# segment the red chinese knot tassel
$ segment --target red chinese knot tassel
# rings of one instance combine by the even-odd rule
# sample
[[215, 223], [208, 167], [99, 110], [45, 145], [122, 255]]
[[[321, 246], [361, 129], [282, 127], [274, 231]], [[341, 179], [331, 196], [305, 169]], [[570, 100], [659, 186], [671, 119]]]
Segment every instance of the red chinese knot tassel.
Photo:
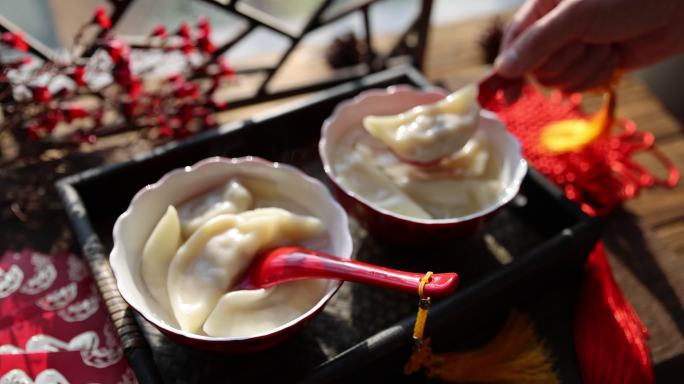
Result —
[[[583, 210], [589, 214], [604, 215], [626, 200], [635, 197], [641, 188], [657, 185], [672, 187], [679, 182], [679, 172], [669, 160], [653, 146], [655, 137], [649, 132], [639, 131], [633, 121], [622, 119], [616, 121], [617, 131], [600, 137], [578, 150], [564, 153], [552, 153], [541, 145], [540, 140], [542, 132], [549, 124], [560, 120], [573, 119], [585, 119], [589, 117], [581, 109], [581, 97], [577, 95], [567, 100], [563, 100], [557, 95], [548, 98], [541, 94], [534, 86], [526, 85], [520, 100], [511, 106], [507, 105], [500, 94], [484, 107], [496, 113], [506, 124], [508, 128], [521, 142], [525, 158], [538, 170], [557, 185], [562, 188], [568, 198], [580, 204]], [[649, 151], [667, 169], [667, 178], [659, 179], [632, 158], [634, 153]]]

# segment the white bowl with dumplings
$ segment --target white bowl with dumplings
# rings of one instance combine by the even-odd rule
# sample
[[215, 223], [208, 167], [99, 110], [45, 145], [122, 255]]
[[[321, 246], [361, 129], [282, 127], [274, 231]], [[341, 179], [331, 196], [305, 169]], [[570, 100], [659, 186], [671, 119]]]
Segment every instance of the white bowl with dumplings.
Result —
[[[323, 124], [319, 146], [319, 154], [338, 201], [374, 236], [391, 244], [421, 248], [442, 246], [477, 232], [485, 220], [516, 196], [527, 171], [527, 164], [522, 155], [521, 145], [494, 113], [478, 108], [476, 91], [465, 88], [451, 95], [444, 90], [436, 88], [425, 90], [404, 86], [393, 86], [388, 88], [367, 90], [351, 99], [341, 102]], [[446, 165], [417, 164], [404, 158], [385, 143], [369, 134], [366, 120], [393, 122], [397, 133], [411, 124], [419, 125], [420, 111], [443, 108], [458, 109], [467, 104], [464, 99], [474, 106], [458, 114], [456, 122], [473, 130], [464, 136], [469, 140], [459, 140], [466, 144], [450, 158]], [[477, 164], [479, 154], [485, 154], [481, 163], [483, 170], [493, 169], [485, 183], [475, 185], [483, 176], [475, 176], [471, 179], [458, 176], [432, 179], [435, 168], [439, 172], [470, 172], [475, 166], [462, 167], [449, 164]], [[452, 143], [435, 135], [429, 147]], [[462, 210], [457, 200], [474, 201], [478, 204], [464, 204]], [[412, 130], [406, 129], [403, 137], [409, 137]], [[482, 184], [496, 188], [479, 188]], [[401, 185], [400, 179], [409, 181]]]
[[[184, 318], [173, 295], [176, 291], [189, 296], [205, 294], [206, 289], [198, 289], [194, 292], [187, 292], [188, 281], [198, 287], [203, 287], [205, 277], [213, 274], [199, 274], [194, 281], [182, 274], [180, 279], [171, 277], [177, 274], [179, 262], [173, 260], [164, 265], [160, 262], [159, 269], [167, 273], [150, 277], [150, 265], [143, 266], [143, 253], [147, 257], [146, 262], [150, 263], [148, 239], [155, 236], [165, 240], [158, 232], [170, 210], [169, 206], [180, 207], [178, 216], [182, 227], [181, 233], [197, 223], [183, 222], [183, 204], [220, 187], [230, 180], [248, 180], [256, 183], [273, 198], [274, 204], [303, 217], [316, 218], [322, 225], [322, 231], [308, 243], [302, 245], [344, 258], [351, 258], [352, 243], [345, 211], [333, 198], [323, 184], [290, 166], [252, 157], [233, 159], [214, 157], [184, 168], [173, 170], [162, 177], [159, 181], [144, 188], [135, 195], [128, 208], [116, 221], [113, 232], [114, 246], [110, 256], [110, 263], [123, 299], [144, 318], [174, 341], [196, 348], [221, 351], [240, 352], [266, 349], [288, 338], [324, 307], [342, 283], [334, 280], [308, 280], [304, 284], [317, 284], [315, 290], [300, 286], [284, 296], [305, 295], [307, 299], [287, 306], [292, 308], [280, 322], [269, 322], [268, 307], [257, 310], [232, 312], [219, 309], [226, 299], [227, 293], [215, 305], [201, 328], [194, 330], [194, 318]], [[174, 257], [191, 252], [193, 239], [208, 227], [220, 225], [228, 216], [211, 219], [185, 239]], [[172, 305], [161, 303], [151, 282], [155, 278], [163, 280], [163, 287], [168, 289]], [[260, 200], [255, 210], [269, 210], [271, 201]], [[245, 291], [250, 295], [263, 295], [265, 290]], [[249, 304], [239, 302], [239, 306], [226, 308], [251, 308]], [[268, 303], [278, 304], [275, 292]], [[201, 248], [202, 257], [209, 252], [206, 248]], [[221, 257], [221, 252], [211, 257]]]

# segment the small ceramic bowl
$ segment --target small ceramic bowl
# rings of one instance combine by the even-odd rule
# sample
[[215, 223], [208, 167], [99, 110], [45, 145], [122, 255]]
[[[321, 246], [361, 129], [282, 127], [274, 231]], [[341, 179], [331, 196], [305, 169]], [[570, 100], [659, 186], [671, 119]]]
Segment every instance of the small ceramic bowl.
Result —
[[140, 271], [142, 249], [153, 229], [170, 204], [177, 204], [220, 185], [232, 177], [248, 176], [275, 181], [276, 194], [306, 209], [306, 213], [318, 218], [323, 222], [328, 233], [328, 246], [323, 251], [349, 259], [352, 253], [352, 241], [348, 228], [348, 221], [345, 211], [333, 198], [323, 184], [290, 166], [252, 157], [233, 159], [214, 157], [184, 168], [171, 171], [154, 184], [149, 185], [137, 193], [126, 210], [116, 221], [113, 232], [114, 246], [110, 256], [110, 263], [117, 280], [117, 286], [124, 300], [147, 320], [172, 339], [192, 347], [217, 351], [240, 352], [266, 349], [285, 339], [305, 324], [307, 320], [320, 311], [341, 285], [339, 281], [330, 280], [322, 298], [304, 314], [284, 325], [266, 333], [248, 337], [212, 337], [185, 332], [172, 325], [176, 323], [150, 295], [142, 279]]
[[364, 92], [352, 99], [342, 102], [324, 123], [319, 144], [319, 152], [327, 175], [331, 182], [338, 200], [374, 237], [396, 245], [406, 245], [416, 247], [434, 247], [446, 245], [454, 240], [473, 234], [484, 220], [516, 196], [527, 170], [527, 163], [522, 157], [520, 142], [509, 133], [502, 122], [490, 111], [482, 110], [478, 131], [489, 138], [494, 148], [501, 156], [503, 163], [501, 175], [503, 186], [501, 194], [494, 202], [480, 210], [465, 216], [446, 219], [418, 219], [388, 211], [375, 205], [363, 197], [346, 189], [338, 182], [332, 165], [333, 153], [344, 135], [351, 130], [362, 129], [362, 121], [365, 116], [396, 114], [422, 104], [433, 103], [445, 97], [448, 93], [441, 89], [419, 90], [406, 86], [395, 86], [385, 89], [377, 89]]

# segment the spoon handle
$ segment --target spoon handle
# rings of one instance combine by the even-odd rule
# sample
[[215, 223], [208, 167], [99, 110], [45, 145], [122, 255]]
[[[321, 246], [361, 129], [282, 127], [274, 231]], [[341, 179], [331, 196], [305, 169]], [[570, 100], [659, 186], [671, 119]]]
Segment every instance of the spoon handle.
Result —
[[[319, 278], [336, 279], [372, 285], [404, 292], [417, 294], [421, 278], [426, 274], [395, 270], [358, 261], [345, 259], [335, 256], [299, 247], [281, 247], [268, 252], [256, 262], [262, 265], [252, 269], [251, 281], [257, 285], [264, 288], [285, 282], [303, 279]], [[459, 282], [457, 273], [441, 273], [432, 275], [429, 281], [424, 287], [424, 295], [434, 297], [445, 296], [455, 291]]]

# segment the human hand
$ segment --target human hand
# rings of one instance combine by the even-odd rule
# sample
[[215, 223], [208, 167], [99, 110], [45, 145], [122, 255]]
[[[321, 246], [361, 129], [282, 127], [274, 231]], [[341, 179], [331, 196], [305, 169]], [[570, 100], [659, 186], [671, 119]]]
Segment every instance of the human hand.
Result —
[[[495, 72], [506, 78], [522, 78], [527, 74], [533, 75], [541, 84], [558, 88], [566, 92], [574, 92], [594, 88], [608, 83], [616, 70], [630, 70], [650, 65], [684, 50], [684, 1], [678, 0], [527, 0], [514, 17], [504, 34], [501, 53], [495, 64]], [[510, 101], [517, 99], [523, 81], [505, 90], [506, 97]]]

